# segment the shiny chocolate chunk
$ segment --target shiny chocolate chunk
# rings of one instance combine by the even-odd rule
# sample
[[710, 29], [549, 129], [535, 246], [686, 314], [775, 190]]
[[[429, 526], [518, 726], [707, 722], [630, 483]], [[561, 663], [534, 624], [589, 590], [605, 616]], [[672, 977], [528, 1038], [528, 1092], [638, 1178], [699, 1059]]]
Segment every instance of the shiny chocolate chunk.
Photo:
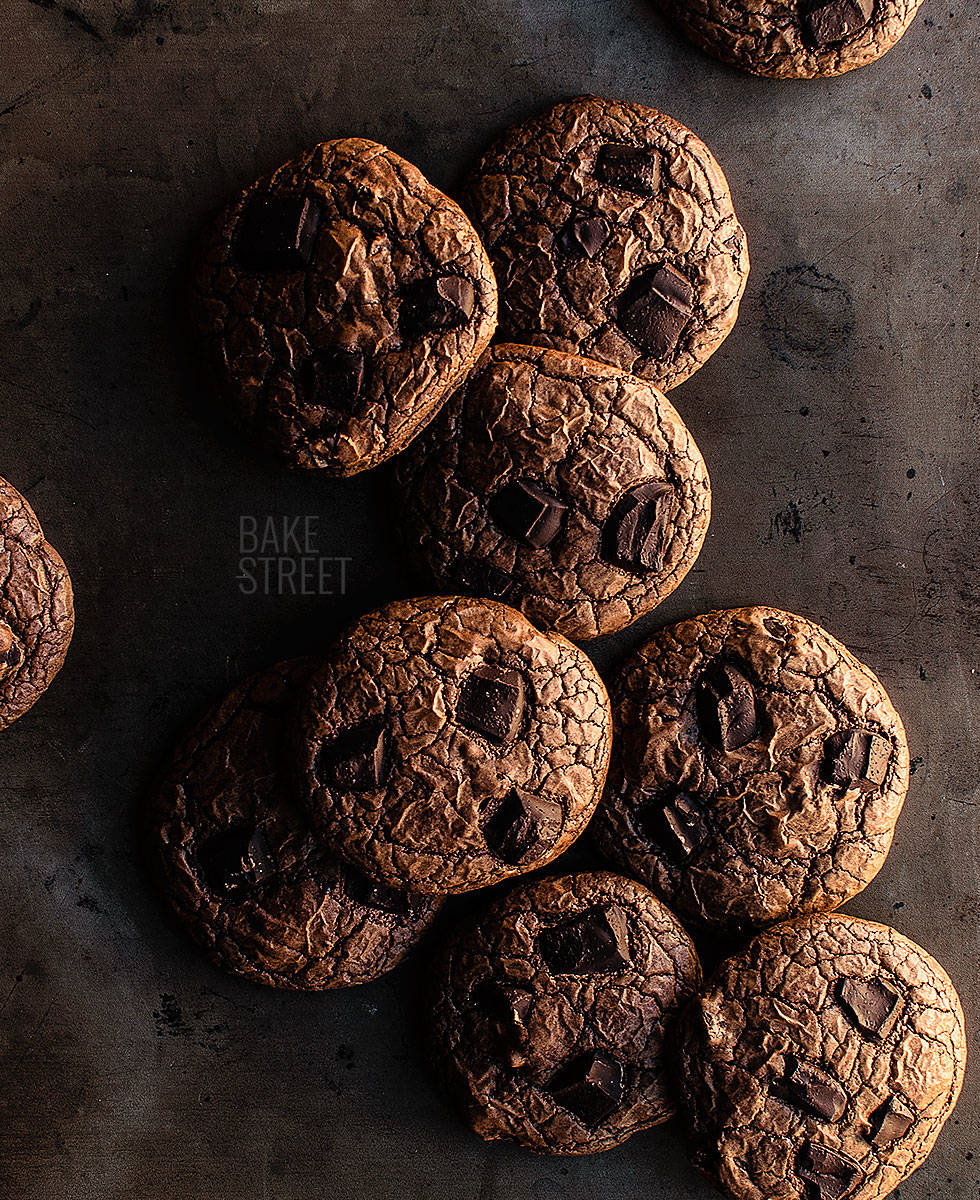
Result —
[[588, 1126], [595, 1126], [610, 1117], [621, 1101], [624, 1088], [623, 1064], [611, 1056], [598, 1051], [590, 1051], [576, 1057], [561, 1067], [545, 1087], [560, 1106], [567, 1109]]
[[363, 791], [372, 790], [383, 786], [390, 770], [386, 724], [382, 718], [376, 718], [349, 729], [322, 745], [318, 760], [318, 774], [329, 786], [348, 791]]
[[797, 1175], [804, 1183], [804, 1195], [807, 1200], [841, 1200], [851, 1194], [863, 1177], [863, 1171], [860, 1165], [846, 1155], [819, 1143], [806, 1142], [797, 1154], [795, 1166]]
[[874, 0], [816, 0], [804, 0], [802, 16], [803, 27], [808, 41], [816, 47], [822, 47], [844, 40], [867, 25], [873, 14]]
[[353, 901], [366, 907], [397, 914], [409, 914], [413, 907], [411, 893], [391, 888], [370, 878], [348, 864], [343, 865], [344, 892]]
[[24, 655], [21, 647], [12, 629], [4, 622], [0, 620], [0, 673], [5, 675], [22, 663]]
[[531, 1008], [532, 999], [528, 992], [486, 979], [474, 990], [473, 999], [476, 1008], [488, 1019], [497, 1050], [512, 1067], [521, 1066], [525, 1059], [522, 1046], [526, 1030], [526, 1021]]
[[711, 743], [720, 749], [727, 751], [738, 749], [754, 739], [758, 733], [758, 721], [753, 686], [733, 664], [721, 663], [714, 666], [707, 672], [698, 689], [696, 702], [702, 734]]
[[483, 832], [489, 848], [498, 858], [515, 866], [528, 857], [539, 855], [554, 842], [561, 830], [564, 813], [559, 803], [530, 793], [515, 787], [505, 796], [489, 805], [483, 824]]
[[823, 1071], [809, 1063], [803, 1062], [791, 1055], [786, 1055], [784, 1062], [784, 1075], [772, 1085], [771, 1091], [774, 1095], [798, 1109], [829, 1121], [838, 1121], [847, 1106], [847, 1094], [840, 1084]]
[[879, 789], [887, 774], [892, 752], [892, 744], [888, 739], [867, 731], [854, 729], [833, 735], [827, 740], [823, 772], [830, 783], [845, 787], [855, 786], [864, 791], [873, 791]]
[[616, 504], [604, 523], [602, 535], [602, 557], [634, 573], [660, 570], [677, 508], [677, 498], [674, 490], [667, 482], [650, 482], [633, 488]]
[[402, 332], [407, 335], [444, 331], [461, 326], [472, 314], [475, 301], [475, 289], [470, 281], [459, 276], [449, 275], [422, 280], [411, 286], [406, 292], [400, 311], [400, 321]]
[[364, 355], [358, 350], [337, 348], [318, 352], [302, 361], [299, 372], [299, 382], [306, 403], [327, 408], [343, 414], [349, 414], [355, 411], [363, 386], [365, 370]]
[[679, 791], [665, 803], [654, 802], [641, 808], [637, 815], [637, 825], [649, 840], [659, 845], [668, 858], [678, 863], [686, 861], [696, 850], [708, 835], [708, 826], [703, 814], [701, 803], [689, 793]]
[[525, 686], [523, 678], [517, 671], [490, 664], [484, 664], [474, 669], [462, 684], [456, 710], [457, 720], [463, 725], [499, 743], [510, 741], [520, 728], [525, 706]]
[[631, 964], [627, 918], [618, 905], [604, 904], [541, 930], [537, 939], [538, 950], [546, 965], [553, 974], [583, 974], [605, 971], [617, 971]]
[[607, 185], [643, 196], [654, 196], [660, 189], [661, 161], [659, 153], [648, 148], [613, 144], [607, 144], [599, 150], [593, 172], [596, 178]]
[[464, 558], [457, 561], [454, 571], [455, 578], [462, 588], [479, 596], [503, 601], [510, 595], [515, 585], [513, 577], [507, 572], [478, 558]]
[[556, 497], [527, 479], [518, 479], [507, 484], [490, 500], [488, 506], [491, 517], [504, 532], [536, 549], [541, 549], [549, 545], [558, 535], [567, 506]]
[[916, 1119], [915, 1113], [898, 1097], [892, 1096], [876, 1108], [870, 1118], [870, 1140], [874, 1146], [886, 1146], [905, 1136], [910, 1130]]
[[261, 829], [247, 826], [235, 826], [208, 839], [199, 852], [199, 863], [207, 884], [212, 891], [231, 897], [238, 896], [247, 889], [256, 886], [275, 874], [276, 868], [265, 835]]
[[846, 979], [840, 981], [837, 990], [837, 999], [852, 1022], [867, 1034], [880, 1035], [885, 1033], [899, 1004], [900, 996], [893, 988], [879, 979], [860, 980]]
[[641, 274], [629, 285], [620, 298], [617, 308], [617, 321], [624, 333], [642, 350], [652, 356], [659, 357], [669, 354], [676, 346], [682, 333], [693, 317], [694, 289], [686, 278], [671, 265], [664, 265]]
[[558, 235], [555, 244], [560, 252], [570, 257], [592, 259], [601, 250], [609, 235], [609, 225], [603, 217], [594, 218], [573, 218], [567, 222]]
[[240, 267], [251, 272], [277, 272], [299, 270], [309, 265], [321, 219], [321, 211], [317, 202], [309, 197], [255, 193], [245, 203], [240, 215], [234, 243], [234, 255]]

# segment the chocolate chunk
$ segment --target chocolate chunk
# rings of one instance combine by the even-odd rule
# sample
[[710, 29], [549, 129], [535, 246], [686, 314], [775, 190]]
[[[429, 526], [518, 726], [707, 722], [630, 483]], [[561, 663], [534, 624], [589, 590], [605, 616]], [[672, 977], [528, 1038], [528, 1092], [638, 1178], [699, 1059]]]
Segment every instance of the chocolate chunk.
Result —
[[330, 786], [349, 791], [365, 791], [383, 787], [390, 769], [387, 732], [384, 719], [376, 718], [349, 729], [322, 745], [319, 753], [317, 770], [320, 778], [325, 779]]
[[511, 1067], [521, 1066], [525, 1057], [521, 1048], [526, 1029], [526, 1021], [531, 1008], [531, 995], [525, 991], [503, 985], [485, 978], [473, 991], [473, 1001], [476, 1008], [488, 1018], [492, 1028], [493, 1039]]
[[267, 272], [299, 270], [309, 265], [321, 219], [321, 211], [317, 202], [309, 197], [256, 193], [249, 197], [241, 212], [234, 244], [235, 257], [241, 267], [248, 271]]
[[557, 802], [514, 788], [505, 796], [491, 805], [483, 825], [483, 830], [488, 846], [495, 855], [509, 864], [517, 865], [530, 855], [537, 856], [555, 841], [562, 828], [563, 810]]
[[871, 1143], [876, 1146], [888, 1145], [905, 1136], [910, 1130], [916, 1119], [915, 1113], [897, 1097], [892, 1096], [882, 1103], [870, 1116]]
[[864, 1173], [859, 1164], [844, 1154], [818, 1143], [808, 1142], [801, 1147], [796, 1159], [796, 1173], [805, 1185], [804, 1200], [841, 1200], [852, 1192]]
[[362, 390], [365, 371], [364, 355], [356, 349], [337, 348], [318, 352], [302, 361], [299, 371], [299, 380], [306, 403], [324, 407], [343, 414], [350, 414], [355, 410]]
[[260, 884], [277, 871], [262, 829], [246, 826], [234, 826], [229, 829], [208, 839], [199, 852], [199, 862], [207, 884], [212, 891], [232, 897], [247, 888]]
[[741, 748], [758, 735], [758, 721], [752, 685], [736, 667], [726, 662], [713, 667], [707, 672], [698, 689], [696, 701], [700, 726], [705, 738], [719, 748], [728, 751]]
[[523, 677], [516, 671], [489, 664], [484, 664], [474, 669], [462, 684], [456, 710], [457, 721], [496, 742], [507, 742], [515, 736], [521, 724], [525, 706], [525, 687]]
[[566, 1108], [587, 1125], [594, 1126], [607, 1119], [616, 1109], [622, 1098], [624, 1083], [623, 1064], [611, 1056], [598, 1051], [589, 1051], [573, 1059], [562, 1067], [546, 1085], [546, 1089], [562, 1107]]
[[526, 479], [518, 479], [507, 484], [489, 501], [488, 506], [492, 518], [499, 527], [517, 540], [522, 541], [536, 549], [544, 548], [552, 542], [559, 532], [567, 505], [548, 492]]
[[603, 217], [597, 217], [588, 219], [576, 218], [569, 220], [559, 233], [555, 244], [560, 252], [571, 257], [585, 257], [591, 259], [601, 250], [609, 235], [609, 225]]
[[585, 974], [594, 972], [619, 970], [631, 964], [627, 920], [621, 909], [612, 904], [604, 904], [541, 930], [537, 939], [538, 951], [552, 974]]
[[785, 1055], [785, 1074], [771, 1086], [772, 1094], [801, 1110], [830, 1121], [837, 1121], [843, 1113], [847, 1104], [847, 1094], [840, 1084], [823, 1071], [809, 1063], [803, 1062], [791, 1055]]
[[680, 864], [689, 858], [708, 835], [708, 828], [699, 801], [689, 793], [679, 791], [665, 803], [655, 803], [642, 807], [637, 814], [637, 824], [642, 832], [653, 842], [662, 847], [667, 857]]
[[367, 907], [397, 914], [408, 914], [413, 910], [413, 905], [410, 893], [389, 887], [370, 878], [348, 864], [343, 865], [344, 892], [353, 901]]
[[475, 301], [474, 285], [468, 280], [459, 276], [448, 275], [423, 280], [410, 287], [406, 292], [400, 311], [400, 324], [403, 333], [409, 335], [447, 330], [461, 326], [472, 314]]
[[874, 0], [820, 0], [816, 3], [811, 0], [805, 0], [803, 7], [803, 26], [811, 44], [821, 47], [843, 40], [867, 25], [873, 13]]
[[884, 1032], [900, 1001], [900, 996], [895, 990], [879, 979], [861, 980], [845, 979], [840, 981], [837, 990], [838, 1000], [854, 1024], [867, 1033], [876, 1035]]
[[650, 482], [633, 488], [617, 503], [604, 523], [602, 535], [602, 556], [627, 570], [638, 573], [661, 570], [664, 553], [677, 509], [677, 498], [674, 490], [667, 482]]
[[479, 596], [499, 600], [507, 598], [514, 587], [515, 581], [509, 573], [480, 559], [472, 558], [464, 558], [457, 561], [454, 572], [456, 580], [462, 588]]
[[827, 741], [825, 755], [825, 774], [830, 783], [845, 787], [855, 786], [864, 791], [873, 791], [879, 788], [887, 775], [892, 749], [891, 743], [888, 739], [866, 731], [853, 729], [832, 735]]
[[617, 308], [617, 320], [624, 333], [648, 354], [659, 357], [671, 352], [693, 316], [694, 289], [686, 278], [669, 264], [642, 273], [629, 285], [620, 298]]
[[654, 196], [660, 189], [661, 161], [659, 153], [644, 147], [609, 144], [599, 149], [593, 173], [602, 183], [643, 196]]

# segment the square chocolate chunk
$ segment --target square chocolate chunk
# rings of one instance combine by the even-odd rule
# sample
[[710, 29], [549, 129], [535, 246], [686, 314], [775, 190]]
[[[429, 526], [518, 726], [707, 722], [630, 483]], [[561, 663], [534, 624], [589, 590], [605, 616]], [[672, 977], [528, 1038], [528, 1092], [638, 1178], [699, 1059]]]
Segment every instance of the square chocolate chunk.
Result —
[[234, 245], [235, 257], [240, 266], [248, 271], [272, 273], [304, 269], [310, 263], [322, 212], [316, 201], [306, 196], [275, 195], [270, 193], [255, 193], [248, 198], [240, 214]]
[[482, 664], [473, 670], [462, 684], [456, 711], [457, 720], [463, 725], [499, 743], [509, 742], [520, 728], [525, 706], [525, 687], [523, 677], [517, 671], [490, 664]]

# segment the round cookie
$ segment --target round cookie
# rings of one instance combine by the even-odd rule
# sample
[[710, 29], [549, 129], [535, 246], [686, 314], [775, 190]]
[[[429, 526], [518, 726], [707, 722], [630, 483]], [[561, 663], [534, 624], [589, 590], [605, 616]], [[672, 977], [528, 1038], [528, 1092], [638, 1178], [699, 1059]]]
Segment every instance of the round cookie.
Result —
[[0, 588], [0, 729], [5, 728], [31, 708], [51, 682], [63, 664], [74, 629], [73, 589], [65, 564], [55, 549], [47, 542], [37, 518], [27, 500], [7, 481], [0, 477], [0, 564], [3, 582]]
[[458, 1098], [474, 1131], [486, 1139], [507, 1139], [536, 1151], [553, 1154], [588, 1154], [613, 1148], [638, 1131], [662, 1123], [673, 1114], [676, 1100], [667, 1079], [665, 1041], [679, 1012], [700, 987], [700, 967], [693, 943], [673, 916], [644, 886], [607, 872], [549, 878], [520, 886], [493, 905], [474, 927], [449, 945], [436, 972], [432, 1026], [433, 1058], [449, 1090]]
[[419, 940], [439, 908], [440, 900], [383, 888], [340, 860], [313, 837], [307, 820], [294, 795], [284, 757], [298, 696], [315, 666], [312, 659], [281, 663], [241, 683], [177, 745], [150, 799], [147, 818], [151, 862], [167, 897], [193, 936], [218, 964], [255, 982], [281, 988], [316, 990], [366, 983], [397, 965]]
[[415, 167], [376, 142], [353, 138], [322, 143], [244, 190], [207, 228], [199, 251], [192, 286], [192, 318], [222, 393], [242, 426], [293, 467], [318, 469], [344, 477], [375, 466], [403, 448], [468, 372], [493, 335], [496, 319], [496, 286], [486, 255], [472, 226], [456, 204], [432, 186]]
[[925, 951], [892, 929], [841, 913], [788, 922], [766, 931], [721, 966], [700, 999], [689, 1007], [681, 1021], [677, 1083], [693, 1161], [732, 1200], [877, 1200], [891, 1192], [926, 1159], [961, 1090], [966, 1060], [964, 1020], [957, 994], [945, 972]]
[[593, 826], [596, 843], [610, 859], [651, 886], [684, 919], [737, 934], [795, 915], [834, 909], [862, 890], [876, 875], [886, 857], [908, 785], [909, 755], [902, 723], [877, 678], [826, 631], [806, 619], [762, 606], [707, 614], [658, 631], [625, 665], [615, 690], [616, 747], [608, 787]]
[[760, 76], [787, 79], [835, 76], [873, 62], [891, 49], [907, 30], [920, 7], [921, 0], [657, 0], [666, 14], [676, 21], [693, 42], [722, 61]]
[[301, 714], [299, 755], [311, 812], [321, 834], [343, 857], [383, 883], [427, 893], [457, 893], [487, 886], [550, 862], [585, 829], [601, 793], [610, 754], [611, 716], [605, 688], [591, 661], [572, 643], [540, 633], [522, 614], [495, 602], [457, 597], [432, 597], [395, 602], [356, 621], [311, 680], [309, 700]]
[[679, 585], [699, 554], [710, 518], [710, 484], [701, 454], [674, 408], [649, 383], [593, 360], [546, 349], [504, 345], [492, 348], [435, 421], [399, 463], [405, 541], [413, 558], [442, 586], [470, 590], [512, 603], [541, 627], [580, 641], [614, 632], [655, 607]]
[[734, 325], [748, 270], [746, 237], [734, 214], [727, 180], [707, 147], [684, 126], [651, 108], [592, 97], [583, 97], [561, 104], [504, 134], [487, 152], [468, 181], [463, 200], [491, 256], [500, 286], [500, 332], [504, 338], [579, 354], [604, 361], [669, 390], [695, 372], [719, 346]]

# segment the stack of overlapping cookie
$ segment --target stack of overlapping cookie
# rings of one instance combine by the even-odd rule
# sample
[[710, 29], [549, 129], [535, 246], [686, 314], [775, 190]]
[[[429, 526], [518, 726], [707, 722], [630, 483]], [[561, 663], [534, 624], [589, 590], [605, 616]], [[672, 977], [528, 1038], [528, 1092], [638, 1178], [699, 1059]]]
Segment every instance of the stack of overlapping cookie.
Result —
[[[556, 1154], [602, 1151], [682, 1110], [695, 1160], [732, 1198], [869, 1199], [888, 1193], [927, 1155], [961, 1088], [965, 1056], [962, 1013], [950, 979], [926, 953], [892, 930], [832, 911], [866, 887], [884, 862], [909, 781], [903, 725], [876, 677], [818, 625], [768, 607], [711, 613], [659, 631], [621, 670], [611, 704], [592, 662], [574, 643], [622, 628], [670, 594], [694, 563], [709, 524], [710, 481], [692, 437], [663, 393], [701, 366], [733, 326], [749, 263], [723, 174], [704, 144], [673, 120], [638, 106], [588, 98], [562, 105], [504, 136], [474, 171], [463, 200], [474, 222], [393, 153], [364, 140], [328, 143], [245, 192], [209, 229], [195, 279], [194, 308], [214, 368], [243, 425], [296, 465], [350, 475], [398, 453], [431, 421], [397, 465], [407, 546], [444, 595], [397, 602], [358, 620], [323, 658], [283, 663], [237, 687], [179, 746], [155, 790], [149, 817], [153, 861], [178, 912], [219, 962], [260, 983], [311, 990], [367, 982], [398, 963], [434, 921], [443, 897], [491, 886], [550, 864], [592, 823], [593, 842], [623, 874], [600, 870], [524, 881], [446, 941], [434, 971], [432, 1042], [435, 1063], [480, 1134]], [[725, 936], [737, 951], [703, 989], [697, 951], [680, 922]]]

